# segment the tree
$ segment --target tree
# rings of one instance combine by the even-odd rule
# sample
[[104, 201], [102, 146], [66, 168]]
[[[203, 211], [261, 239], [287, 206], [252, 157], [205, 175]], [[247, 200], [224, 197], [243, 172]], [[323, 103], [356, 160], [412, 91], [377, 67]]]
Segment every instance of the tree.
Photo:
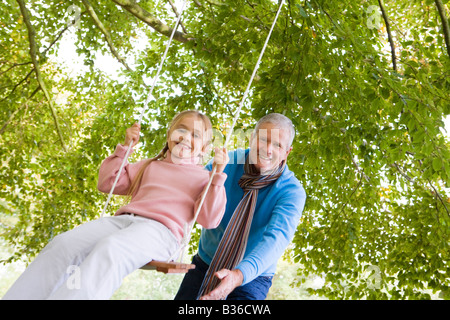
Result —
[[[425, 288], [449, 298], [450, 188], [449, 142], [444, 135], [444, 117], [450, 115], [450, 54], [448, 1], [354, 1], [290, 0], [284, 5], [236, 129], [250, 129], [255, 120], [269, 112], [280, 112], [291, 118], [298, 132], [288, 164], [304, 185], [308, 197], [302, 220], [295, 236], [293, 253], [304, 275], [317, 274], [325, 276], [325, 285], [314, 291], [330, 298], [415, 299], [429, 298]], [[0, 153], [2, 161], [0, 191], [2, 214], [14, 217], [14, 225], [4, 226], [3, 236], [16, 246], [16, 252], [8, 261], [23, 258], [31, 259], [54, 235], [98, 216], [106, 197], [96, 190], [97, 171], [101, 162], [123, 138], [125, 128], [130, 125], [146, 98], [148, 78], [153, 77], [175, 15], [171, 1], [100, 0], [96, 2], [80, 1], [8, 0], [1, 3], [0, 54]], [[209, 114], [218, 130], [225, 131], [247, 84], [277, 8], [277, 2], [266, 0], [241, 1], [196, 0], [189, 3], [169, 53], [142, 128], [144, 140], [134, 158], [155, 155], [162, 147], [167, 121], [178, 111], [195, 107]], [[75, 29], [77, 53], [83, 56], [89, 71], [74, 78], [49, 58], [58, 52], [61, 36]], [[97, 69], [94, 63], [96, 53], [110, 54], [122, 64], [122, 80], [111, 79]], [[148, 44], [142, 51], [134, 50], [134, 39], [146, 38]], [[109, 212], [113, 212], [121, 200], [117, 198]], [[68, 26], [68, 19], [74, 19], [78, 27]]]

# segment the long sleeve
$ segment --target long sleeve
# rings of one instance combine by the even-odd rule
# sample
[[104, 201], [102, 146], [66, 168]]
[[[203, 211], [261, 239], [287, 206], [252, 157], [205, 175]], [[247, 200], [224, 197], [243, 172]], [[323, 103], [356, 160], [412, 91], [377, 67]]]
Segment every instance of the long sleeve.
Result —
[[294, 235], [305, 204], [306, 195], [302, 187], [301, 189], [287, 190], [284, 194], [277, 202], [272, 212], [270, 220], [260, 240], [250, 251], [246, 253], [244, 259], [240, 262], [236, 268], [240, 270], [244, 276], [243, 284], [250, 282], [270, 267], [273, 263], [279, 259], [292, 239]]
[[[99, 171], [98, 183], [97, 187], [100, 192], [109, 193], [118, 173], [123, 160], [126, 154], [127, 147], [120, 144], [118, 144], [113, 154], [104, 160], [101, 165]], [[131, 182], [137, 171], [139, 170], [141, 163], [131, 164], [130, 165], [127, 161], [122, 171], [119, 179], [114, 190], [114, 194], [122, 195], [126, 195], [131, 184]], [[132, 150], [130, 154], [134, 151]]]
[[224, 186], [224, 183], [227, 177], [226, 173], [215, 173], [210, 186], [209, 190], [204, 189], [195, 203], [194, 212], [196, 212], [200, 203], [202, 197], [205, 191], [208, 191], [198, 217], [197, 222], [207, 229], [214, 228], [218, 226], [222, 218], [225, 211], [226, 203], [226, 194]]
[[[169, 150], [165, 159], [152, 161], [143, 172], [142, 179], [130, 202], [117, 210], [115, 215], [120, 215], [126, 213], [131, 213], [161, 222], [170, 229], [179, 241], [183, 238], [185, 225], [192, 222], [194, 215], [194, 210], [200, 201], [200, 196], [209, 180], [210, 173], [202, 167], [190, 162], [183, 164], [176, 164], [171, 161]], [[215, 175], [197, 220], [205, 228], [215, 227], [221, 221], [226, 205], [226, 197], [224, 185], [227, 175], [222, 173]], [[119, 144], [113, 154], [104, 160], [99, 169], [98, 189], [103, 192], [109, 192], [113, 183], [117, 176], [120, 167], [126, 154], [127, 148]], [[135, 163], [126, 162], [115, 187], [114, 194], [126, 195], [131, 185], [141, 168], [147, 164], [149, 159], [145, 159]]]
[[[294, 236], [305, 204], [306, 194], [300, 182], [286, 166], [282, 176], [270, 186], [259, 190], [257, 201], [244, 257], [237, 267], [244, 274], [244, 284], [248, 283], [260, 275], [268, 276], [274, 274], [278, 260]], [[239, 149], [229, 153], [230, 161], [224, 171], [228, 175], [224, 185], [227, 195], [227, 201], [224, 215], [218, 227], [214, 229], [202, 230], [199, 243], [199, 256], [205, 263], [210, 264], [228, 224], [235, 210], [244, 194], [238, 183], [244, 172], [245, 159], [250, 151]], [[211, 170], [211, 163], [206, 166], [206, 170]]]

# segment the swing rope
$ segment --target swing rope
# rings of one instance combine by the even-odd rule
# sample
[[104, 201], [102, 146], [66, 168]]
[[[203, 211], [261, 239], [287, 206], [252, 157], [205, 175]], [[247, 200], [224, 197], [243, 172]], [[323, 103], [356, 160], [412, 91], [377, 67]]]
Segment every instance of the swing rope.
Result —
[[[186, 4], [187, 0], [185, 0], [182, 5], [181, 11], [178, 16], [170, 37], [167, 44], [163, 55], [158, 68], [157, 73], [153, 80], [153, 82], [148, 95], [145, 101], [144, 106], [141, 112], [138, 122], [139, 126], [141, 124], [143, 117], [148, 108], [148, 103], [152, 97], [152, 93], [158, 79], [167, 55], [170, 46], [174, 35], [177, 29]], [[117, 183], [124, 166], [127, 161], [130, 152], [133, 144], [133, 139], [129, 144], [125, 155], [118, 172], [110, 191], [106, 202], [100, 217], [103, 217], [105, 213], [111, 199], [112, 195]]]
[[[229, 142], [238, 118], [239, 118], [241, 110], [250, 90], [252, 83], [258, 69], [269, 40], [285, 0], [281, 0], [276, 15], [262, 49], [246, 89], [236, 111], [229, 131], [226, 136], [224, 146], [227, 146]], [[180, 246], [172, 256], [166, 261], [169, 263], [182, 251], [180, 261], [183, 261], [184, 250], [190, 241], [192, 230], [200, 212], [217, 169], [215, 165], [213, 165], [209, 180], [205, 188], [194, 216], [193, 222], [189, 226], [187, 231], [186, 229]], [[156, 74], [153, 80], [153, 83], [141, 112], [138, 123], [140, 124], [144, 115], [147, 110], [149, 101], [152, 97], [152, 93], [158, 79], [169, 48], [176, 30], [177, 29], [187, 1], [185, 0], [182, 5], [182, 8], [177, 18], [175, 26], [172, 31], [172, 33], [167, 44]], [[127, 160], [133, 144], [133, 139], [129, 145], [109, 194], [101, 215], [102, 218], [106, 211], [119, 178]]]
[[[253, 80], [259, 67], [262, 58], [268, 43], [277, 20], [282, 7], [284, 3], [284, 0], [281, 0], [279, 7], [273, 22], [270, 30], [264, 44], [252, 74], [249, 82], [235, 114], [229, 131], [226, 136], [226, 139], [224, 144], [225, 148], [228, 144], [239, 116], [245, 100], [248, 94]], [[182, 249], [182, 255], [180, 260], [184, 259], [183, 258], [184, 252], [184, 248], [188, 245], [195, 222], [197, 219], [208, 191], [211, 185], [214, 175], [216, 172], [216, 166], [214, 165], [211, 172], [210, 178], [201, 199], [198, 207], [195, 213], [193, 221], [189, 228], [189, 231], [184, 235], [181, 246], [179, 248], [168, 260], [168, 262], [174, 259], [179, 253]]]

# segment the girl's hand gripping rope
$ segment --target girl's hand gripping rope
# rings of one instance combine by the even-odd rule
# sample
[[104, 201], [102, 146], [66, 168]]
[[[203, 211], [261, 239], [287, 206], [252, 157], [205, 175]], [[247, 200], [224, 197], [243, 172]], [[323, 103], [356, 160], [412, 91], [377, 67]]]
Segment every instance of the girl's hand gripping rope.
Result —
[[216, 148], [215, 147], [214, 164], [212, 164], [216, 166], [216, 172], [221, 174], [229, 161], [228, 153], [226, 148], [218, 148], [220, 147]]

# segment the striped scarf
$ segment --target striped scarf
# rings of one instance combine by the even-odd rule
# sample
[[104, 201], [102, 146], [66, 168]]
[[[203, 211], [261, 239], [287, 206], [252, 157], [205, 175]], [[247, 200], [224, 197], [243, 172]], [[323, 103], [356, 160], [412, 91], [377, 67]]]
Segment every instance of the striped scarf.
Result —
[[248, 156], [244, 166], [244, 173], [237, 184], [245, 191], [243, 197], [236, 208], [223, 235], [204, 279], [198, 295], [198, 299], [202, 296], [207, 294], [217, 287], [220, 281], [214, 274], [218, 271], [224, 268], [230, 270], [234, 269], [243, 258], [246, 247], [251, 224], [257, 200], [259, 190], [271, 184], [279, 178], [283, 172], [285, 167], [285, 162], [281, 162], [280, 166], [266, 175], [261, 175], [253, 165], [249, 163]]

